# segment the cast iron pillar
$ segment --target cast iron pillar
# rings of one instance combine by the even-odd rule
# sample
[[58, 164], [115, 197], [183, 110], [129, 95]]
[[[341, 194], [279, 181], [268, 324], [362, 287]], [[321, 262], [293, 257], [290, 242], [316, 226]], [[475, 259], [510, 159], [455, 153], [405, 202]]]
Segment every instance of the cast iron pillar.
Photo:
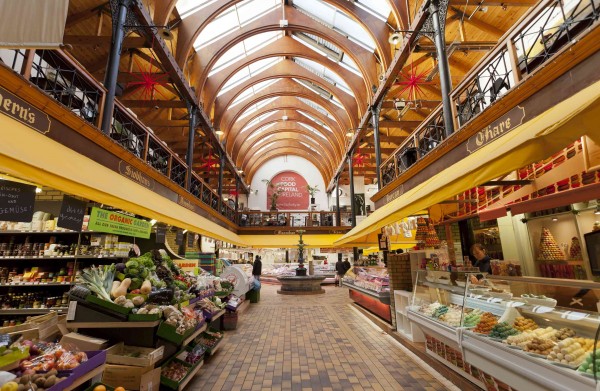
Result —
[[342, 226], [341, 217], [340, 206], [340, 202], [339, 200], [340, 196], [339, 185], [339, 175], [336, 179], [336, 189], [335, 187], [336, 195], [336, 225], [338, 226]]
[[239, 210], [239, 181], [236, 176], [235, 183], [235, 205], [236, 215]]
[[192, 104], [188, 104], [189, 116], [189, 126], [188, 141], [186, 159], [187, 168], [187, 172], [186, 189], [191, 192], [191, 187], [193, 168], [194, 139], [195, 137], [196, 111]]
[[452, 88], [448, 60], [446, 51], [445, 34], [445, 22], [446, 12], [441, 12], [441, 2], [447, 11], [447, 0], [432, 0], [430, 4], [431, 19], [433, 28], [434, 41], [436, 50], [440, 80], [442, 98], [445, 135], [447, 139], [454, 131], [454, 125], [451, 106], [450, 93]]
[[125, 24], [127, 19], [128, 9], [132, 0], [119, 0], [118, 5], [118, 13], [116, 18], [113, 18], [113, 23], [116, 23], [113, 29], [113, 34], [111, 44], [111, 48], [107, 70], [104, 84], [107, 91], [105, 98], [105, 102], [102, 121], [102, 130], [106, 135], [110, 134], [113, 115], [114, 113], [114, 105], [122, 46], [125, 33]]
[[351, 210], [352, 225], [350, 226], [355, 227], [356, 225], [356, 214], [355, 207], [354, 192], [353, 161], [354, 149], [350, 149], [348, 157], [349, 175], [350, 200]]
[[222, 151], [220, 154], [220, 165], [219, 169], [218, 186], [218, 192], [220, 204], [222, 203], [223, 187], [224, 165], [225, 167], [225, 155]]
[[372, 121], [374, 133], [374, 145], [376, 165], [376, 173], [377, 187], [379, 191], [381, 188], [381, 150], [379, 128], [379, 117], [381, 106], [383, 98], [378, 105], [371, 106], [372, 117]]

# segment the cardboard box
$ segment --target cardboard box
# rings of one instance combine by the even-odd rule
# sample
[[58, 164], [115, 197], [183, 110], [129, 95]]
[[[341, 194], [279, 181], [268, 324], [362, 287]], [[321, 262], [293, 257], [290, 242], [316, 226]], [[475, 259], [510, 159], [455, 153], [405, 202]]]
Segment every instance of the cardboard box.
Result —
[[92, 337], [87, 336], [79, 333], [72, 332], [67, 334], [63, 335], [60, 342], [61, 345], [66, 345], [68, 344], [76, 346], [79, 350], [84, 351], [104, 350], [108, 345], [108, 341], [103, 339]]
[[[155, 349], [153, 348], [149, 348], [130, 346], [125, 345], [121, 342], [111, 347], [107, 351], [107, 363], [112, 364], [117, 364], [133, 366], [146, 367], [151, 366], [161, 359], [162, 359], [164, 352], [164, 346]], [[136, 357], [126, 356], [131, 353], [137, 353], [140, 354]]]
[[121, 386], [128, 390], [153, 391], [159, 391], [160, 383], [161, 368], [153, 368], [153, 366], [145, 367], [141, 367], [121, 365], [106, 364], [104, 373], [103, 374], [102, 382], [110, 386], [115, 387]]

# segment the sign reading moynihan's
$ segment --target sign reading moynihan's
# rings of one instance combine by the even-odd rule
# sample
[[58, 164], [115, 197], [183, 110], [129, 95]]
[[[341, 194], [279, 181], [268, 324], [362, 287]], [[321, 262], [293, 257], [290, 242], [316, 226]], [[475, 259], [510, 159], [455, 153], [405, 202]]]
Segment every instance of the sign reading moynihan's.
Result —
[[43, 134], [50, 132], [51, 120], [47, 114], [31, 105], [17, 96], [2, 88], [0, 88], [0, 113], [4, 114], [29, 127]]
[[142, 172], [125, 161], [121, 160], [119, 163], [119, 173], [124, 176], [151, 190], [154, 188], [154, 180], [147, 175]]
[[517, 106], [503, 116], [499, 118], [469, 138], [466, 147], [468, 152], [472, 153], [503, 136], [521, 125], [525, 116], [525, 107]]

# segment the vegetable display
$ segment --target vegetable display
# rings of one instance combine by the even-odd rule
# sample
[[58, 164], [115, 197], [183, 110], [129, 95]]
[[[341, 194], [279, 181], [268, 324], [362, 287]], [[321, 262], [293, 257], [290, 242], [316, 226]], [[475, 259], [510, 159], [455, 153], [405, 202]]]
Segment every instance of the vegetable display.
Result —
[[107, 301], [112, 302], [110, 294], [112, 288], [115, 275], [115, 269], [114, 265], [105, 265], [103, 266], [92, 266], [83, 270], [80, 276], [78, 276], [78, 282], [83, 284], [100, 298]]

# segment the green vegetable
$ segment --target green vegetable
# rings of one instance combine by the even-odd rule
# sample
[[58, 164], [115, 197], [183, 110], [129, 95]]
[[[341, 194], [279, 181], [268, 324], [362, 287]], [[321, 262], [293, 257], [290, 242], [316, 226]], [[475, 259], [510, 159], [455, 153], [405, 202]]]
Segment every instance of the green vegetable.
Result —
[[110, 295], [110, 293], [115, 274], [114, 264], [95, 267], [94, 265], [89, 268], [84, 269], [78, 278], [78, 282], [83, 284], [100, 298], [107, 301], [112, 302]]
[[140, 267], [140, 264], [135, 260], [130, 260], [125, 264], [127, 268], [131, 269], [132, 268], [136, 269]]
[[136, 276], [140, 275], [140, 270], [136, 268], [128, 268], [127, 267], [126, 272], [127, 275]]
[[142, 285], [143, 281], [143, 279], [139, 278], [132, 278], [130, 287], [128, 288], [131, 290], [140, 289]]

